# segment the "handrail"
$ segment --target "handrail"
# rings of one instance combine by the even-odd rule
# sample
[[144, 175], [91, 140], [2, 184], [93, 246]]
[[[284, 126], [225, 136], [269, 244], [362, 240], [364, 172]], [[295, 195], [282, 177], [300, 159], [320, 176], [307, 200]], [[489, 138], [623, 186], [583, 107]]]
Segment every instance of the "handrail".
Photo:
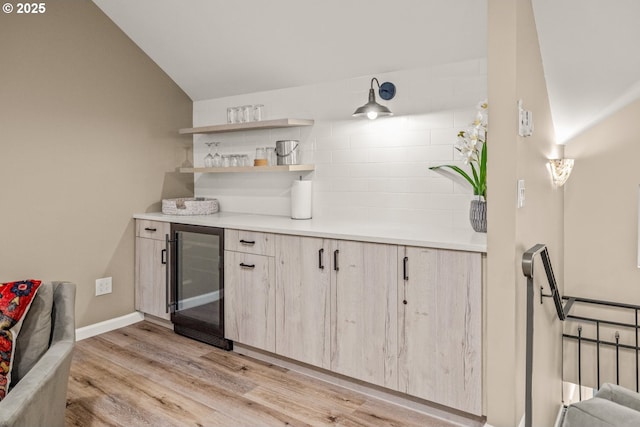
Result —
[[534, 274], [534, 259], [537, 254], [540, 254], [546, 274], [548, 283], [551, 291], [550, 295], [541, 294], [541, 297], [552, 297], [554, 302], [558, 318], [562, 321], [566, 319], [571, 304], [567, 304], [567, 307], [563, 307], [562, 299], [558, 291], [557, 285], [546, 245], [542, 244], [537, 244], [523, 254], [522, 263], [523, 272], [529, 284], [529, 281], [533, 282]]
[[562, 300], [559, 294], [551, 263], [546, 245], [542, 244], [537, 244], [524, 253], [522, 259], [522, 267], [524, 275], [527, 277], [527, 297], [526, 346], [525, 411], [525, 427], [532, 427], [532, 384], [533, 374], [532, 370], [533, 366], [533, 340], [534, 312], [533, 308], [534, 294], [534, 260], [536, 255], [540, 254], [545, 270], [551, 293], [548, 295], [543, 295], [541, 290], [541, 303], [543, 296], [552, 297], [554, 301], [556, 310], [558, 317], [561, 321], [565, 320], [567, 313], [571, 306], [567, 303], [566, 312], [562, 305]]

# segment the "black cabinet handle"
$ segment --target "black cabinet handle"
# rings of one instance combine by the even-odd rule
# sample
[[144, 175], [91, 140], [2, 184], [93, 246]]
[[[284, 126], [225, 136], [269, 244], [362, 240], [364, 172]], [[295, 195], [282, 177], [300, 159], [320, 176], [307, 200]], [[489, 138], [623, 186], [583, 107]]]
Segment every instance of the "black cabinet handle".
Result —
[[155, 232], [158, 230], [155, 228], [149, 227], [145, 227], [144, 231], [145, 230], [146, 231]]
[[[169, 313], [170, 301], [170, 267], [167, 265], [165, 268], [165, 313]], [[169, 237], [169, 234], [165, 234], [165, 249], [162, 250], [162, 255], [166, 254], [170, 247], [170, 243], [172, 242]]]
[[335, 271], [339, 271], [338, 259], [339, 251], [340, 250], [335, 250], [334, 253], [334, 269]]
[[319, 269], [324, 269], [323, 260], [324, 248], [322, 248], [318, 251], [319, 255]]
[[161, 263], [165, 265], [167, 264], [167, 249], [162, 249], [161, 254]]
[[252, 246], [255, 245], [255, 241], [249, 241], [242, 239], [240, 241], [241, 244], [246, 245]]
[[408, 261], [408, 257], [405, 256], [403, 260], [403, 278], [406, 282], [409, 278], [408, 277], [407, 269]]
[[245, 268], [251, 269], [255, 268], [255, 264], [251, 264], [239, 263], [240, 267]]

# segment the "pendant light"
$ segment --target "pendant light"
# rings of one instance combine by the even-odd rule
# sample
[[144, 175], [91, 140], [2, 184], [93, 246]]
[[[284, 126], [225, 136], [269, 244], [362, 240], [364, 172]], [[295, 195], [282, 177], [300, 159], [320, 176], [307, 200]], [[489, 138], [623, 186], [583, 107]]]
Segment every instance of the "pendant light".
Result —
[[368, 102], [364, 105], [356, 109], [356, 110], [353, 114], [354, 117], [366, 117], [372, 120], [380, 116], [389, 116], [393, 114], [388, 108], [377, 103], [373, 86], [374, 80], [378, 86], [380, 97], [385, 100], [391, 100], [395, 95], [395, 85], [390, 82], [385, 82], [381, 85], [379, 84], [378, 79], [374, 77], [371, 81], [371, 86], [369, 91]]

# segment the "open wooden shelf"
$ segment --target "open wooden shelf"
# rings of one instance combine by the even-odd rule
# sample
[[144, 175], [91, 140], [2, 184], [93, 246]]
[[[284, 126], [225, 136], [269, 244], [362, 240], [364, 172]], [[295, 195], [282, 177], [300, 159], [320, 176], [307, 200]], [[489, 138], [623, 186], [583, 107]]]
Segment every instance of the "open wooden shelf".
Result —
[[290, 172], [311, 171], [315, 170], [315, 165], [281, 165], [279, 166], [264, 166], [242, 167], [231, 167], [209, 168], [181, 168], [179, 169], [181, 173], [252, 173], [259, 172], [257, 173], [270, 172]]
[[292, 127], [311, 126], [314, 124], [314, 120], [308, 119], [293, 119], [285, 118], [281, 119], [260, 121], [241, 123], [215, 125], [191, 128], [184, 128], [179, 130], [179, 134], [208, 134], [249, 130], [270, 129]]

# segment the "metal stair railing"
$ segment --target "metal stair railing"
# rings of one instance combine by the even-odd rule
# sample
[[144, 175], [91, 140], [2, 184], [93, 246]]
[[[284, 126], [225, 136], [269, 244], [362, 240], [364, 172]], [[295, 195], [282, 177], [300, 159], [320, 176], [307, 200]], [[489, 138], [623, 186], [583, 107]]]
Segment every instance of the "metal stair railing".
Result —
[[537, 244], [524, 253], [522, 259], [522, 267], [524, 275], [527, 277], [526, 340], [526, 364], [525, 395], [525, 427], [532, 427], [532, 392], [533, 358], [533, 337], [534, 315], [534, 261], [537, 254], [541, 257], [550, 289], [551, 293], [547, 295], [543, 295], [541, 288], [541, 303], [543, 296], [552, 297], [553, 299], [558, 317], [561, 321], [564, 321], [573, 303], [568, 303], [563, 308], [562, 299], [560, 296], [546, 245], [542, 244]]
[[[532, 390], [534, 305], [534, 260], [538, 254], [542, 260], [551, 294], [544, 294], [542, 285], [540, 289], [540, 304], [547, 298], [553, 298], [557, 316], [560, 321], [573, 321], [590, 323], [595, 325], [595, 338], [584, 337], [582, 325], [577, 326], [577, 335], [563, 333], [563, 339], [577, 340], [578, 386], [581, 401], [582, 377], [582, 347], [584, 343], [596, 345], [596, 380], [598, 390], [601, 384], [600, 371], [600, 354], [601, 346], [615, 347], [615, 381], [619, 386], [620, 370], [619, 350], [632, 350], [635, 354], [635, 377], [636, 393], [640, 388], [640, 305], [622, 303], [570, 296], [560, 296], [546, 245], [542, 244], [537, 244], [524, 253], [522, 257], [522, 270], [527, 279], [526, 362], [525, 397], [525, 427], [532, 427]], [[634, 323], [593, 317], [569, 314], [573, 307], [580, 304], [602, 306], [617, 310], [627, 310], [633, 317]], [[606, 340], [601, 337], [601, 325], [605, 325], [632, 330], [634, 343], [625, 344], [620, 342], [620, 332], [616, 330], [614, 336], [615, 342]]]

